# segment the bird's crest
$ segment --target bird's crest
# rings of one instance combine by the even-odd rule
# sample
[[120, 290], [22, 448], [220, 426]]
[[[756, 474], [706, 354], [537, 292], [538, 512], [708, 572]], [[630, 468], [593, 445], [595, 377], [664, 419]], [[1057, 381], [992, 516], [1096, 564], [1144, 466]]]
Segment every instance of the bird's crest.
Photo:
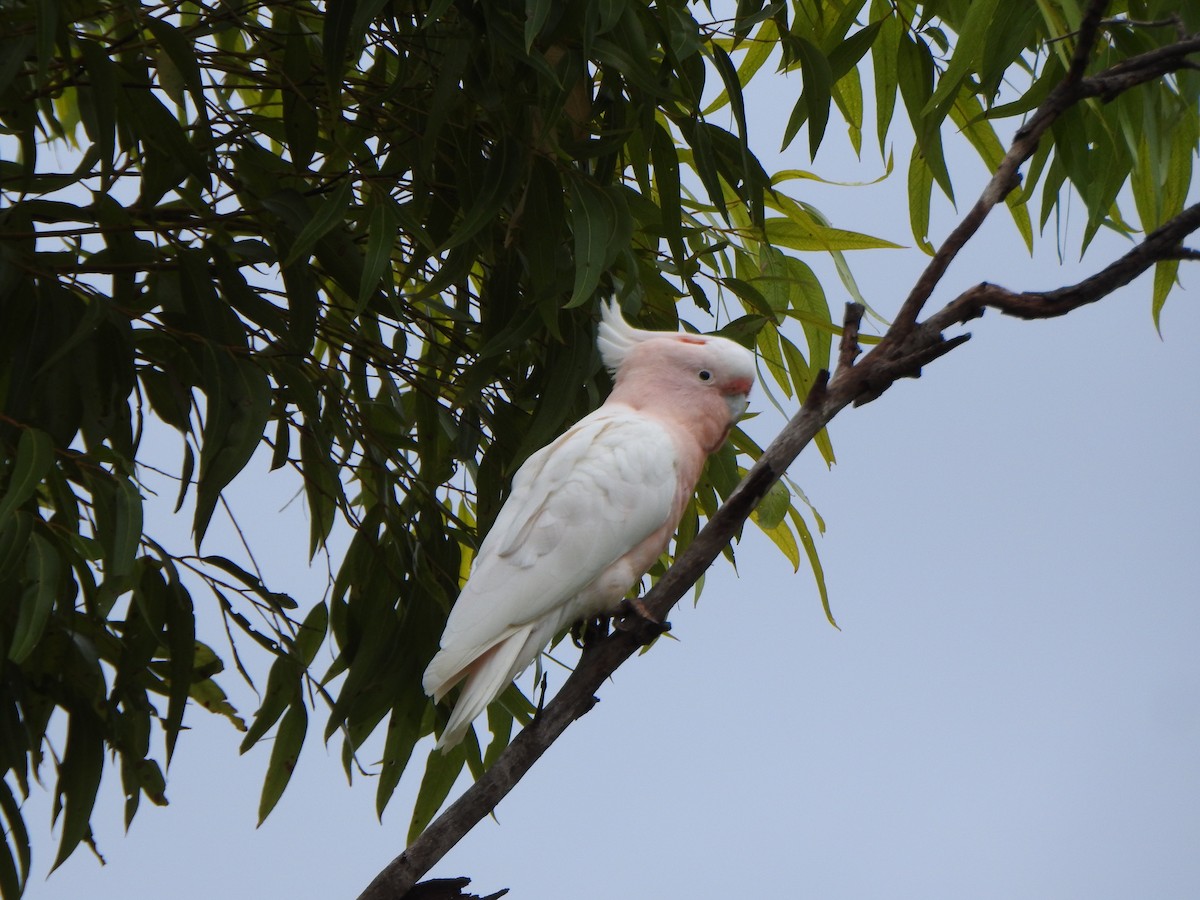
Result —
[[[674, 336], [669, 332], [636, 329], [624, 319], [617, 301], [614, 297], [601, 305], [601, 320], [597, 336], [597, 345], [602, 359], [611, 374], [615, 375], [635, 345], [648, 340]], [[679, 335], [680, 339], [690, 343], [707, 343], [707, 339], [702, 336], [690, 335]]]

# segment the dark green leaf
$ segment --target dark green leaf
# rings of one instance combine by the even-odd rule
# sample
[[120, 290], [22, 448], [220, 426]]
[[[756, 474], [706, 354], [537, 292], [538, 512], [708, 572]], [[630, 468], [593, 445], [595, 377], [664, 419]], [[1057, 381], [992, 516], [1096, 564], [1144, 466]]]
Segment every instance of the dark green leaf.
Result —
[[16, 663], [23, 663], [42, 637], [53, 609], [64, 573], [62, 559], [52, 543], [36, 532], [31, 535], [25, 569], [26, 586], [19, 600], [19, 609], [8, 658]]
[[29, 427], [22, 429], [11, 473], [8, 478], [3, 497], [0, 501], [0, 522], [4, 521], [33, 495], [53, 464], [53, 443], [49, 435], [37, 428]]
[[95, 718], [89, 711], [79, 710], [68, 717], [66, 745], [58, 771], [56, 795], [63, 803], [65, 810], [63, 817], [59, 850], [52, 869], [58, 868], [90, 832], [89, 822], [99, 786], [104, 762], [104, 734]]
[[[164, 726], [168, 764], [172, 756], [182, 726], [185, 709], [192, 685], [194, 663], [196, 654], [195, 619], [191, 596], [183, 584], [173, 581], [165, 585], [165, 595], [162, 599], [165, 616], [167, 647], [169, 654], [169, 676], [168, 711]], [[155, 588], [160, 582], [154, 581]]]
[[262, 824], [278, 802], [290, 779], [297, 763], [307, 729], [307, 711], [302, 701], [298, 700], [289, 707], [281, 722], [274, 741], [261, 796], [258, 814], [258, 824]]
[[129, 479], [117, 477], [116, 483], [115, 503], [113, 525], [112, 549], [108, 562], [106, 574], [110, 577], [120, 577], [130, 574], [133, 570], [135, 557], [142, 535], [142, 497], [137, 487]]
[[573, 290], [565, 308], [571, 308], [581, 305], [590, 299], [609, 263], [626, 244], [632, 226], [627, 211], [619, 207], [614, 193], [582, 179], [572, 179], [570, 186], [575, 253], [575, 277]]
[[[0, 842], [0, 893], [7, 897], [19, 897], [28, 879], [31, 860], [30, 840], [21, 813], [20, 806], [7, 782], [0, 778], [0, 806], [7, 824], [4, 840]], [[15, 849], [17, 858], [14, 864], [13, 851]]]
[[25, 556], [35, 516], [28, 513], [20, 511], [0, 519], [0, 580], [7, 579]]
[[384, 283], [384, 291], [390, 296], [394, 291], [391, 275], [391, 256], [397, 237], [397, 219], [390, 197], [373, 195], [368, 230], [368, 238], [361, 283], [356, 300], [357, 312], [362, 311], [382, 279]]
[[197, 545], [202, 540], [221, 492], [242, 470], [258, 446], [270, 413], [271, 391], [266, 375], [255, 363], [206, 346], [203, 388], [208, 401], [206, 420], [204, 424], [194, 528]]
[[341, 179], [337, 186], [329, 196], [320, 201], [317, 207], [293, 242], [286, 258], [281, 264], [285, 268], [307, 259], [317, 242], [334, 228], [344, 222], [346, 212], [353, 197], [353, 179], [346, 177]]
[[427, 759], [425, 770], [416, 801], [407, 839], [410, 845], [431, 821], [446, 799], [465, 763], [465, 754], [464, 741], [444, 754], [438, 750], [433, 750]]

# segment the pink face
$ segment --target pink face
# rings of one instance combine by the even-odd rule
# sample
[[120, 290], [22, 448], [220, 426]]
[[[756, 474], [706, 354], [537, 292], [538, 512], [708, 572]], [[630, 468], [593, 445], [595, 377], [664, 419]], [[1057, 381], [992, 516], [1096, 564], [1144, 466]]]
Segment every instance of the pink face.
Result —
[[[707, 346], [715, 340], [719, 340], [731, 349], [735, 348], [747, 357], [751, 367], [746, 375], [730, 374], [722, 385], [722, 393], [726, 395], [741, 395], [748, 398], [755, 380], [752, 368], [754, 358], [749, 353], [739, 346], [723, 338], [715, 339], [705, 336], [682, 334], [672, 336], [677, 342], [692, 345]], [[736, 363], [731, 368], [744, 368], [746, 364], [746, 359], [734, 359], [728, 361]], [[721, 356], [726, 357], [732, 356], [723, 346]]]

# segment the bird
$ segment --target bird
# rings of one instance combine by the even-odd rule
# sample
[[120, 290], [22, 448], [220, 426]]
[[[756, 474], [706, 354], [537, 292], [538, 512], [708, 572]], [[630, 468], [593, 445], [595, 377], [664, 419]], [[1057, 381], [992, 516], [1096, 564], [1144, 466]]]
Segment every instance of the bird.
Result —
[[665, 550], [694, 491], [708, 455], [719, 449], [746, 408], [756, 373], [754, 353], [720, 336], [637, 329], [625, 320], [615, 299], [602, 304], [596, 346], [613, 379], [613, 389], [603, 404], [549, 444], [531, 455], [514, 474], [509, 494], [477, 552], [471, 572], [449, 614], [438, 650], [423, 674], [423, 689], [437, 704], [460, 682], [464, 684], [436, 745], [444, 754], [460, 742], [476, 717], [535, 660], [557, 634], [576, 623], [616, 612], [627, 594]]

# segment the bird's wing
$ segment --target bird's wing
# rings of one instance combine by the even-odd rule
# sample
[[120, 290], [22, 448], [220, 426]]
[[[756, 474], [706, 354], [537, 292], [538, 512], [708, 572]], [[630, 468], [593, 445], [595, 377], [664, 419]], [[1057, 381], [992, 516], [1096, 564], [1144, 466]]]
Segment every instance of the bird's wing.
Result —
[[612, 564], [663, 527], [672, 514], [678, 489], [677, 452], [670, 436], [662, 426], [630, 410], [601, 408], [528, 459], [514, 478], [511, 492], [480, 549], [471, 575], [452, 610], [442, 640], [442, 649], [426, 672], [425, 685], [430, 692], [447, 690], [466, 667], [491, 647], [530, 624], [557, 613]]

